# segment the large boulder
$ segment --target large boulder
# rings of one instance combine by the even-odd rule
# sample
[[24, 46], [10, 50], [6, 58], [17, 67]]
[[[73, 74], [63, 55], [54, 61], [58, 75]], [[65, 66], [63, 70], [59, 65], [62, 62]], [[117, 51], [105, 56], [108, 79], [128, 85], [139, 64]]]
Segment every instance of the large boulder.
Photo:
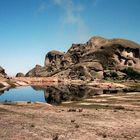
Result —
[[128, 67], [131, 67], [140, 71], [140, 45], [128, 40], [122, 39], [113, 39], [109, 40], [105, 39], [99, 39], [97, 37], [93, 38], [95, 37], [91, 38], [88, 44], [94, 46], [95, 46], [96, 50], [95, 48], [94, 50], [89, 52], [82, 57], [82, 60], [87, 61], [87, 60], [96, 59], [100, 61], [100, 62], [104, 67], [104, 69], [120, 69]]
[[49, 65], [43, 67], [39, 65], [37, 65], [32, 69], [28, 72], [27, 72], [25, 76], [28, 77], [48, 77], [52, 76], [57, 73], [60, 72], [60, 69], [56, 68], [57, 67], [51, 64], [47, 64]]
[[42, 67], [43, 66], [37, 65], [27, 73], [26, 74], [25, 76], [28, 77], [35, 77], [38, 72], [39, 72]]
[[102, 79], [103, 77], [103, 69], [102, 65], [98, 62], [94, 62], [94, 61], [92, 62], [86, 62], [74, 65], [71, 69], [69, 75], [70, 78], [73, 79], [89, 80], [98, 79]]
[[7, 75], [5, 72], [4, 67], [3, 69], [0, 65], [0, 77], [6, 77]]
[[53, 50], [53, 51], [48, 52], [45, 58], [45, 66], [46, 66], [53, 63], [53, 64], [57, 66], [61, 64], [61, 62], [63, 59], [65, 53], [63, 52], [61, 52]]
[[16, 74], [16, 77], [22, 77], [26, 76], [22, 73], [20, 72]]
[[[3, 69], [0, 65], [0, 88], [9, 87], [9, 84], [7, 82], [7, 74], [5, 72], [4, 67]], [[0, 89], [0, 91], [1, 91], [1, 90]]]

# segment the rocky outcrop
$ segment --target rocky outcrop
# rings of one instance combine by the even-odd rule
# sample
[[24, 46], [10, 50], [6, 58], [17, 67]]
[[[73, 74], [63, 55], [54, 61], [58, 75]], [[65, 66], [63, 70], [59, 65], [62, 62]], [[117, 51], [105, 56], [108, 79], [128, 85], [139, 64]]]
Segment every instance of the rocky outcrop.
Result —
[[98, 62], [94, 62], [95, 61], [91, 62], [86, 62], [74, 65], [71, 69], [69, 75], [70, 78], [75, 79], [87, 80], [86, 79], [92, 80], [96, 78], [102, 79], [103, 77], [103, 69], [102, 65]]
[[36, 77], [38, 73], [42, 70], [43, 67], [39, 65], [37, 65], [24, 76], [29, 77]]
[[57, 69], [54, 65], [50, 64], [46, 65], [48, 66], [43, 67], [39, 65], [37, 65], [24, 76], [29, 77], [49, 77], [53, 75], [59, 71], [56, 71], [60, 69]]
[[1, 77], [5, 78], [7, 75], [5, 72], [4, 67], [3, 69], [0, 65], [0, 77]]
[[17, 72], [16, 77], [23, 77], [26, 76], [22, 73], [18, 73]]
[[0, 93], [2, 88], [2, 90], [9, 87], [10, 86], [7, 81], [8, 76], [7, 75], [5, 72], [4, 67], [3, 69], [0, 65]]
[[131, 69], [132, 74], [133, 72], [138, 75], [136, 76], [139, 80], [140, 66], [140, 45], [132, 41], [124, 39], [106, 39], [101, 37], [95, 36], [97, 37], [92, 37], [87, 43], [83, 44], [72, 44], [71, 48], [65, 53], [56, 51], [52, 51], [48, 53], [47, 54], [45, 58], [45, 67], [37, 66], [26, 74], [26, 76], [34, 77], [35, 76], [47, 76], [45, 77], [51, 76], [64, 78], [75, 79], [90, 80], [107, 78], [108, 77], [112, 78], [112, 74], [117, 77], [113, 77], [113, 79], [123, 79], [128, 78], [132, 79], [132, 77], [128, 76], [130, 69]]

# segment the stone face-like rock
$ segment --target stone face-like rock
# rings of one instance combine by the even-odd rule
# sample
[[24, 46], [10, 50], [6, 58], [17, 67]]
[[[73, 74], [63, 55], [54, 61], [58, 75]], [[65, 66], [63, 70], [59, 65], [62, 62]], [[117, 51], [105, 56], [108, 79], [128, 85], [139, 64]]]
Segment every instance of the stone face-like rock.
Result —
[[57, 66], [58, 65], [59, 66], [60, 65], [62, 60], [64, 56], [64, 53], [62, 52], [57, 51], [53, 50], [53, 51], [48, 52], [45, 58], [45, 66], [46, 66], [53, 63], [53, 64]]
[[17, 72], [16, 77], [23, 77], [26, 76], [22, 73], [18, 73]]
[[[124, 39], [106, 39], [101, 37], [95, 36], [97, 37], [92, 37], [87, 43], [83, 44], [72, 44], [71, 48], [65, 53], [60, 52], [56, 51], [52, 51], [47, 54], [45, 60], [45, 65], [44, 67], [38, 66], [40, 67], [36, 67], [27, 73], [26, 76], [53, 76], [57, 77], [75, 79], [92, 80], [97, 78], [98, 79], [102, 79], [108, 75], [108, 76], [112, 74], [112, 70], [116, 71], [116, 75], [122, 79], [126, 77], [128, 78], [127, 73], [123, 72], [123, 69], [131, 68], [135, 71], [140, 73], [140, 45], [132, 41]], [[115, 73], [113, 73], [113, 76], [115, 76]]]

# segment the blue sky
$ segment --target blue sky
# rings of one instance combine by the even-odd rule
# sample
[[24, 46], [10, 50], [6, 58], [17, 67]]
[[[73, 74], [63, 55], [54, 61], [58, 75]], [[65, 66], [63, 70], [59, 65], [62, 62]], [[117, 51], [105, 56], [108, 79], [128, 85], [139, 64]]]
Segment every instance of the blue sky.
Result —
[[140, 43], [140, 0], [0, 0], [0, 65], [6, 69], [6, 71], [9, 75], [13, 75], [19, 72], [25, 73], [32, 68], [37, 64], [43, 65], [45, 56], [48, 51], [53, 50], [67, 51], [72, 43], [82, 43], [87, 41], [91, 37], [96, 35], [101, 36], [108, 38], [127, 38]]

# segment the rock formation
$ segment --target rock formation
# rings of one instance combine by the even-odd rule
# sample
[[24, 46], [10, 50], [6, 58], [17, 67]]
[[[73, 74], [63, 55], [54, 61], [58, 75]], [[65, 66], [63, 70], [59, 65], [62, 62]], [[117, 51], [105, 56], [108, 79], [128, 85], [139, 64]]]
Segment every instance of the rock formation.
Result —
[[7, 74], [5, 72], [4, 67], [3, 69], [0, 65], [0, 91], [1, 93], [1, 89], [5, 87], [9, 87], [9, 84], [7, 82]]
[[22, 73], [20, 72], [16, 74], [16, 77], [22, 77], [26, 76]]
[[3, 69], [0, 65], [0, 77], [1, 77], [5, 78], [7, 75], [5, 72], [4, 67]]
[[119, 80], [124, 79], [131, 79], [135, 78], [136, 79], [140, 79], [140, 45], [132, 41], [124, 39], [106, 39], [101, 37], [95, 36], [97, 37], [92, 37], [87, 43], [83, 44], [72, 44], [71, 48], [65, 53], [64, 52], [52, 51], [48, 53], [47, 54], [45, 58], [45, 63], [44, 67], [38, 66], [38, 65], [33, 69], [26, 74], [26, 76], [34, 77], [35, 76], [51, 76], [63, 78], [78, 79], [85, 80], [104, 79], [108, 78], [119, 79]]

